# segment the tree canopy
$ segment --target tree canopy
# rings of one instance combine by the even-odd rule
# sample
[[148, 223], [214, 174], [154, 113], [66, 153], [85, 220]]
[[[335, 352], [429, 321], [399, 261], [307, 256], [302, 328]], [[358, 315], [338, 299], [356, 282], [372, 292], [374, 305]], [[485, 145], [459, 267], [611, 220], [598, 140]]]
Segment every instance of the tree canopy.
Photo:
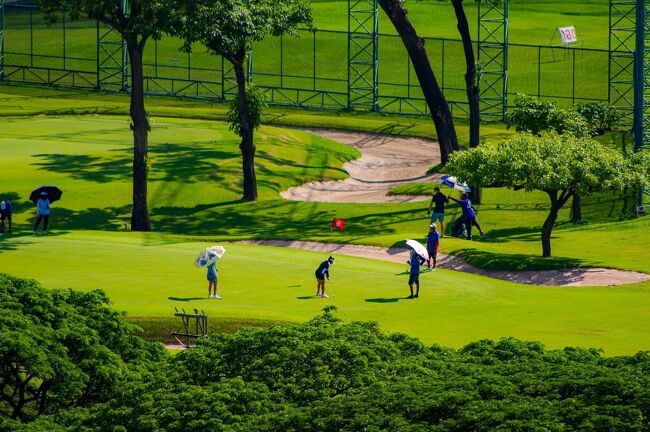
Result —
[[268, 0], [246, 1], [208, 0], [187, 0], [176, 4], [173, 10], [173, 19], [168, 22], [168, 31], [184, 41], [183, 50], [190, 52], [193, 43], [200, 42], [213, 54], [222, 56], [233, 65], [238, 90], [237, 97], [229, 113], [232, 128], [241, 138], [240, 149], [242, 153], [243, 189], [243, 200], [257, 200], [257, 188], [254, 161], [256, 149], [253, 136], [254, 130], [260, 123], [262, 110], [265, 104], [263, 95], [252, 87], [246, 71], [246, 60], [251, 51], [253, 42], [262, 40], [268, 36], [278, 36], [282, 34], [295, 34], [299, 25], [310, 26], [312, 21], [311, 10], [306, 0]]
[[139, 329], [120, 320], [121, 315], [110, 308], [108, 298], [101, 290], [82, 293], [69, 290], [44, 290], [36, 282], [0, 274], [0, 426], [9, 419], [28, 422], [41, 415], [54, 413], [74, 407], [84, 407], [109, 400], [120, 385], [141, 373], [144, 366], [161, 359], [164, 353], [162, 345], [148, 344], [136, 335]]
[[[429, 347], [404, 334], [385, 334], [375, 322], [342, 323], [331, 306], [309, 322], [262, 329], [247, 329], [234, 334], [215, 334], [199, 342], [199, 346], [171, 356], [163, 354], [161, 345], [144, 343], [107, 308], [107, 299], [100, 292], [46, 291], [33, 282], [1, 275], [0, 282], [2, 313], [2, 332], [3, 398], [8, 390], [7, 371], [18, 366], [23, 372], [21, 379], [38, 374], [39, 380], [29, 384], [52, 382], [45, 410], [40, 413], [32, 402], [22, 423], [11, 419], [9, 401], [2, 399], [0, 414], [0, 429], [19, 431], [193, 431], [216, 430], [242, 431], [315, 430], [323, 431], [382, 430], [463, 432], [468, 430], [618, 431], [650, 431], [650, 355], [646, 351], [627, 357], [603, 358], [598, 350], [577, 348], [547, 351], [541, 343], [505, 338], [498, 341], [480, 340], [457, 351], [435, 345]], [[78, 404], [83, 394], [94, 395]], [[22, 344], [9, 344], [22, 336]]]
[[543, 256], [551, 256], [550, 240], [552, 229], [560, 209], [574, 194], [586, 195], [596, 191], [619, 190], [647, 185], [649, 170], [648, 157], [643, 155], [631, 155], [627, 157], [587, 137], [578, 137], [571, 135], [561, 135], [554, 132], [539, 136], [528, 134], [519, 134], [498, 146], [484, 146], [453, 154], [446, 169], [450, 173], [469, 183], [487, 186], [502, 186], [530, 191], [539, 190], [547, 193], [551, 202], [551, 208], [542, 230], [542, 242]]

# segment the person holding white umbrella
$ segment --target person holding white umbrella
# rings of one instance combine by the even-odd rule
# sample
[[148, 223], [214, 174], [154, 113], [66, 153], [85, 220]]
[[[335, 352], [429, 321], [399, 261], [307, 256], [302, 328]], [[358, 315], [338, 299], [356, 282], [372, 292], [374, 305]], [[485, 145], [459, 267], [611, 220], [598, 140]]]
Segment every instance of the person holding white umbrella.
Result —
[[[419, 296], [420, 282], [419, 284], [420, 266], [423, 265], [428, 259], [428, 253], [425, 247], [417, 241], [409, 239], [410, 240], [406, 240], [406, 245], [411, 249], [411, 253], [408, 262], [410, 268], [408, 285], [410, 289], [410, 295], [408, 299], [418, 298]], [[415, 283], [417, 290], [415, 296], [413, 292], [413, 286]]]
[[207, 267], [208, 293], [208, 298], [221, 299], [223, 298], [219, 295], [218, 276], [218, 271], [216, 261], [222, 257], [225, 253], [225, 249], [221, 246], [213, 246], [207, 248], [199, 254], [199, 256], [195, 261], [195, 265], [198, 267]]

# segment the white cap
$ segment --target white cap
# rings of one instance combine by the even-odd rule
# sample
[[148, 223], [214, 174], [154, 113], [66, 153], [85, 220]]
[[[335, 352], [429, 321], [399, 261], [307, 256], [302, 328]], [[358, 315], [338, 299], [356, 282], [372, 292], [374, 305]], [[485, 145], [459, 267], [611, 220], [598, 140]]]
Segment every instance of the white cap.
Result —
[[436, 228], [436, 224], [434, 223], [432, 223], [428, 226], [431, 228]]

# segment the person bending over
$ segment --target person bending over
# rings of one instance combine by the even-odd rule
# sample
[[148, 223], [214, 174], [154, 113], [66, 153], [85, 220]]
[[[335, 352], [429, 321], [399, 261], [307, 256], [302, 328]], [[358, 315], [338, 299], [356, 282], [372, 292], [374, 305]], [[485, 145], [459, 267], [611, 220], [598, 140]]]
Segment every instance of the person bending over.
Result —
[[329, 258], [321, 263], [315, 272], [317, 283], [317, 291], [316, 296], [324, 298], [328, 298], [328, 296], [325, 292], [325, 278], [329, 279], [329, 271], [330, 267], [334, 264], [335, 260], [331, 255]]

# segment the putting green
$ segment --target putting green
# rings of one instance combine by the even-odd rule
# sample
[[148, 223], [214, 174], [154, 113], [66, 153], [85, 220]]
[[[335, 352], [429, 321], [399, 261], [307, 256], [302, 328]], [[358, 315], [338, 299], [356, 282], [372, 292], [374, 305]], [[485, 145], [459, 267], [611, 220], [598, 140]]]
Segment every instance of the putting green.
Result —
[[226, 244], [227, 253], [219, 265], [223, 301], [207, 299], [205, 271], [192, 266], [194, 258], [207, 243], [181, 240], [156, 234], [79, 231], [46, 236], [18, 235], [4, 238], [0, 244], [0, 270], [17, 276], [35, 278], [49, 288], [102, 289], [107, 292], [117, 309], [127, 311], [130, 316], [171, 316], [175, 308], [204, 310], [209, 316], [302, 321], [315, 316], [326, 305], [335, 304], [344, 320], [378, 320], [386, 331], [407, 333], [426, 342], [458, 347], [476, 339], [512, 336], [528, 340], [539, 340], [552, 348], [574, 345], [603, 348], [608, 355], [629, 354], [650, 348], [647, 336], [650, 332], [650, 283], [615, 287], [546, 287], [521, 285], [463, 273], [442, 270], [422, 275], [421, 299], [412, 300], [403, 299], [408, 293], [405, 265], [344, 256], [339, 256], [326, 291], [337, 296], [326, 300], [315, 297], [314, 271], [325, 254], [281, 248]]

